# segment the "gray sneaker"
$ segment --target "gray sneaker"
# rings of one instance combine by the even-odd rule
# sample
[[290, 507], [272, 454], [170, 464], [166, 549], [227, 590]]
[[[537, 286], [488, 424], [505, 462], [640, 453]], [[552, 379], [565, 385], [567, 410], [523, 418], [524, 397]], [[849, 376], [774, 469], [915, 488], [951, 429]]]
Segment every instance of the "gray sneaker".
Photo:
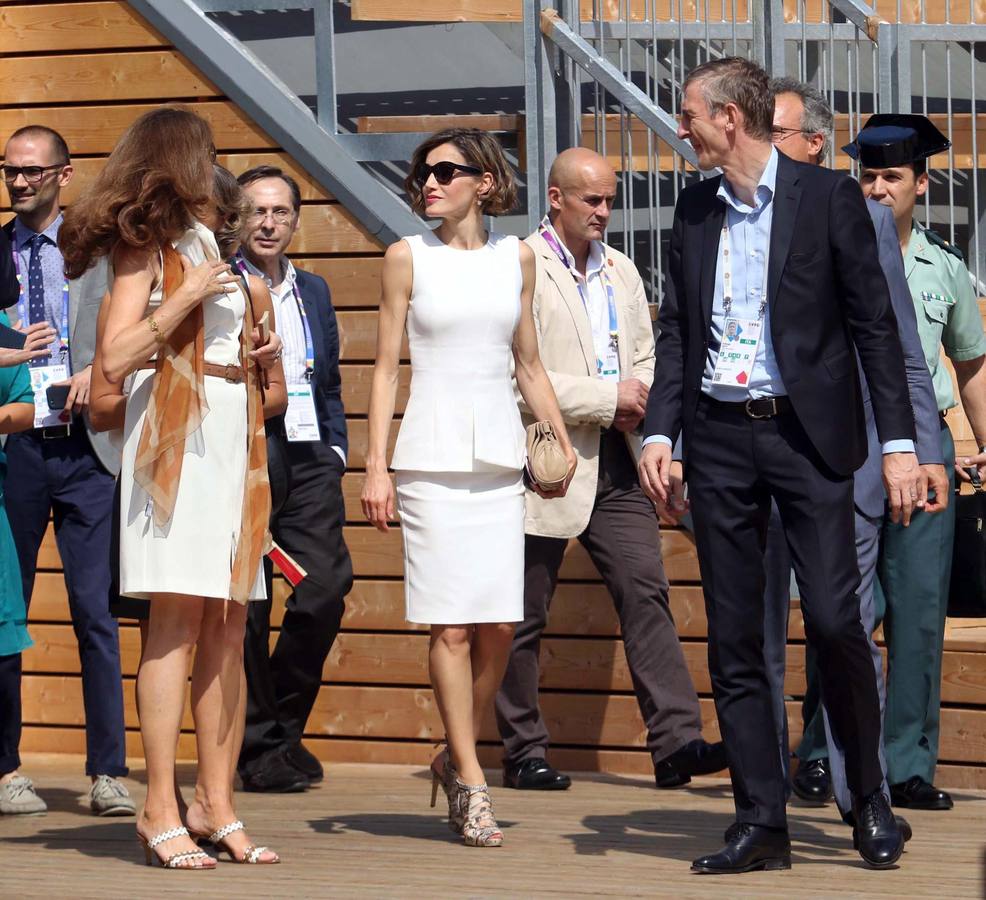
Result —
[[7, 782], [0, 784], [0, 814], [11, 815], [41, 815], [47, 811], [47, 806], [35, 791], [31, 780], [21, 775], [16, 775]]
[[126, 816], [135, 814], [135, 803], [122, 783], [110, 775], [99, 775], [93, 783], [89, 793], [90, 809], [99, 816]]

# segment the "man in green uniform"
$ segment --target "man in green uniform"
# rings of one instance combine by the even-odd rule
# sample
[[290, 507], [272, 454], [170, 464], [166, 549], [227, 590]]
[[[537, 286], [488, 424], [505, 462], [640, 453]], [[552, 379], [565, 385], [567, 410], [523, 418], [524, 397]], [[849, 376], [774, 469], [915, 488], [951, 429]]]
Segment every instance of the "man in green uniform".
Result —
[[[928, 191], [927, 158], [948, 149], [950, 142], [924, 115], [872, 115], [853, 143], [842, 149], [861, 163], [860, 181], [864, 194], [893, 210], [924, 355], [932, 377], [941, 423], [942, 450], [950, 480], [950, 494], [954, 487], [954, 444], [944, 416], [956, 405], [951, 378], [941, 358], [942, 349], [954, 365], [963, 406], [980, 447], [986, 442], [986, 339], [976, 297], [960, 252], [913, 220], [915, 204]], [[884, 633], [888, 649], [887, 697], [884, 728], [888, 774], [893, 804], [918, 809], [951, 809], [952, 798], [933, 784], [938, 752], [942, 650], [954, 531], [954, 507], [937, 514], [916, 511], [908, 527], [884, 519], [879, 577], [886, 600]]]

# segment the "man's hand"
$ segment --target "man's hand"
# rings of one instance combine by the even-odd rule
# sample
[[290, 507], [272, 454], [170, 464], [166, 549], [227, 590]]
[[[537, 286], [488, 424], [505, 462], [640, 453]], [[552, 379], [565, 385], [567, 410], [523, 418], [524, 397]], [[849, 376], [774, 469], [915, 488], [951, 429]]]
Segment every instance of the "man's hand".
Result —
[[65, 409], [71, 408], [74, 413], [81, 415], [89, 406], [91, 374], [91, 365], [86, 367], [80, 372], [65, 381], [57, 383], [58, 386], [70, 385], [70, 390], [65, 405]]
[[680, 461], [675, 460], [671, 462], [669, 474], [670, 484], [670, 500], [666, 503], [657, 502], [655, 505], [661, 524], [671, 527], [679, 525], [681, 519], [689, 510], [689, 504], [685, 497], [685, 485], [683, 479], [683, 467]]
[[662, 442], [652, 442], [644, 447], [638, 465], [638, 471], [641, 487], [650, 499], [657, 504], [668, 505], [671, 494], [670, 470], [672, 459], [672, 447]]
[[955, 469], [958, 477], [965, 482], [971, 482], [971, 478], [965, 470], [968, 468], [974, 467], [978, 470], [980, 481], [986, 483], [986, 452], [970, 456], [956, 460]]
[[891, 453], [882, 455], [882, 475], [891, 510], [891, 520], [895, 523], [901, 522], [906, 528], [909, 524], [914, 509], [924, 509], [927, 499], [928, 477], [919, 464], [916, 455], [912, 453]]
[[[924, 508], [927, 513], [932, 514], [940, 512], [946, 509], [949, 503], [949, 480], [944, 465], [936, 464], [925, 464], [921, 466], [927, 478], [928, 499]], [[930, 497], [934, 493], [934, 498]]]
[[645, 412], [649, 389], [643, 382], [635, 378], [631, 378], [619, 382], [617, 386], [618, 392], [615, 419], [624, 419], [634, 416], [638, 419], [642, 418]]
[[614, 418], [612, 427], [622, 432], [633, 432], [640, 424], [643, 420], [643, 416], [634, 414], [617, 414]]
[[19, 350], [0, 348], [0, 367], [12, 367], [36, 359], [50, 357], [51, 352], [49, 348], [56, 338], [56, 331], [46, 322], [38, 322], [23, 328], [17, 329], [26, 335], [24, 347]]

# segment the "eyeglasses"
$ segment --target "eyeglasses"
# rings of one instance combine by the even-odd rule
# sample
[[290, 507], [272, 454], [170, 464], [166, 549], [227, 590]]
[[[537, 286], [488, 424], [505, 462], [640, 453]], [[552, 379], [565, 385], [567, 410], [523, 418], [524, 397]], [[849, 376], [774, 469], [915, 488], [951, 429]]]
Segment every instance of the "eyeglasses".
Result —
[[276, 224], [281, 225], [289, 224], [293, 220], [295, 213], [293, 209], [277, 208], [273, 210], [259, 209], [255, 209], [249, 217], [249, 221], [253, 224], [258, 224], [266, 220], [270, 216]]
[[48, 173], [64, 168], [69, 163], [60, 163], [55, 165], [45, 166], [34, 166], [18, 167], [7, 165], [0, 166], [2, 172], [3, 180], [8, 184], [12, 184], [19, 176], [23, 176], [24, 180], [29, 184], [37, 184], [41, 182]]
[[794, 134], [801, 134], [807, 137], [811, 136], [811, 133], [798, 128], [786, 128], [778, 126], [774, 126], [771, 130], [772, 134], [772, 139], [774, 143], [782, 142]]
[[473, 175], [482, 175], [482, 170], [477, 167], [455, 163], [450, 161], [444, 161], [431, 165], [422, 162], [415, 171], [414, 179], [418, 187], [424, 187], [432, 174], [439, 185], [448, 185], [453, 179], [457, 170]]

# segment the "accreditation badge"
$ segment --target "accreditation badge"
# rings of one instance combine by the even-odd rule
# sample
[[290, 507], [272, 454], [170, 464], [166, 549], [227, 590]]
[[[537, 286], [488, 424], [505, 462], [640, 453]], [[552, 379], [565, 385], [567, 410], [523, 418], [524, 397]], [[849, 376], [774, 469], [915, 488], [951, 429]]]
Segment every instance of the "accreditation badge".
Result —
[[48, 387], [68, 379], [68, 366], [64, 364], [54, 364], [29, 368], [34, 404], [34, 427], [38, 428], [65, 425], [71, 421], [72, 409], [51, 410], [48, 405], [46, 392]]
[[290, 442], [311, 442], [320, 440], [320, 434], [311, 383], [288, 384], [288, 406], [285, 416], [285, 428], [287, 437]]
[[763, 326], [763, 320], [734, 317], [728, 317], [724, 325], [723, 336], [712, 379], [713, 384], [719, 385], [744, 387], [748, 386], [756, 357]]

